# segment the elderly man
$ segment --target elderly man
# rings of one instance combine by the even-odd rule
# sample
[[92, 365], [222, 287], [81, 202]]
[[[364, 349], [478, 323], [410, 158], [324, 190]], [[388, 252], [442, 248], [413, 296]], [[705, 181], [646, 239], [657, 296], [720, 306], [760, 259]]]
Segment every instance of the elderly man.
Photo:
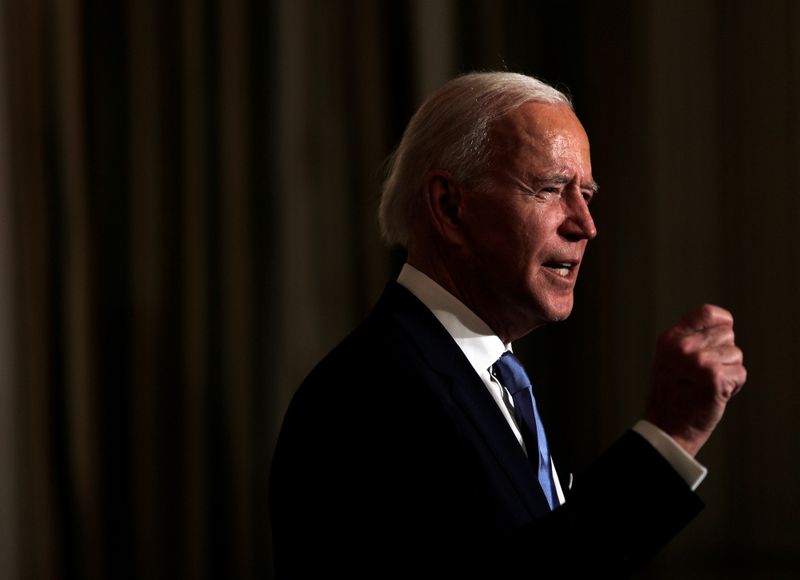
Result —
[[396, 282], [390, 283], [369, 317], [313, 370], [296, 393], [285, 418], [273, 461], [270, 492], [277, 578], [427, 576], [502, 578], [542, 578], [582, 571], [619, 576], [628, 574], [679, 531], [703, 506], [694, 491], [706, 472], [693, 458], [717, 425], [728, 401], [746, 381], [741, 352], [734, 344], [732, 315], [717, 306], [702, 306], [659, 337], [649, 404], [644, 417], [573, 483], [557, 475], [558, 458], [552, 458], [530, 379], [512, 352], [513, 342], [546, 323], [566, 319], [573, 307], [573, 291], [587, 243], [597, 234], [589, 206], [595, 191], [587, 135], [564, 94], [533, 78], [512, 73], [476, 73], [452, 79], [431, 96], [413, 116], [392, 159], [378, 217], [386, 240], [405, 246], [408, 259]]

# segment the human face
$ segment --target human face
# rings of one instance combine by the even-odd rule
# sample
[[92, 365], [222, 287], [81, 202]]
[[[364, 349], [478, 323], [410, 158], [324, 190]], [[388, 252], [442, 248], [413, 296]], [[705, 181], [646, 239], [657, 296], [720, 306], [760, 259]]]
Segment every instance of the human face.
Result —
[[573, 292], [579, 269], [588, 241], [596, 236], [596, 230], [588, 205], [597, 188], [592, 177], [588, 138], [580, 122], [567, 106], [531, 102], [520, 107], [495, 124], [490, 135], [493, 150], [487, 177], [483, 184], [465, 192], [461, 216], [465, 240], [465, 265], [470, 288], [461, 288], [468, 305], [487, 322], [508, 343], [547, 322], [566, 319], [573, 307]]

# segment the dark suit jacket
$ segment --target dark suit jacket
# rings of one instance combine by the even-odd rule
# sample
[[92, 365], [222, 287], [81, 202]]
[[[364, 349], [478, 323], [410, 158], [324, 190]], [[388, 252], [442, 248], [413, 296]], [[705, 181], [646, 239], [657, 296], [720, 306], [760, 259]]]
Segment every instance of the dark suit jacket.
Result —
[[564, 505], [549, 513], [529, 462], [489, 392], [451, 337], [424, 305], [402, 286], [391, 282], [370, 316], [313, 370], [295, 394], [282, 426], [271, 469], [270, 500], [276, 575], [280, 578], [347, 577], [515, 577], [540, 578], [586, 571], [624, 576], [656, 551], [699, 511], [703, 504], [665, 460], [641, 436], [629, 431], [576, 482]]

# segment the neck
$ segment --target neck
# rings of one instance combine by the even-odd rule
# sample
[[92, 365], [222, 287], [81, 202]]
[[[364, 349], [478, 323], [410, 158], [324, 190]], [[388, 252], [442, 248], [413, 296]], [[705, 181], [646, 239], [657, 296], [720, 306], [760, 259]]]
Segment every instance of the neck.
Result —
[[409, 249], [407, 262], [418, 270], [426, 275], [454, 296], [486, 323], [504, 344], [508, 344], [524, 336], [536, 327], [524, 324], [526, 317], [522, 316], [508, 316], [500, 301], [492, 298], [484, 285], [476, 282], [475, 276], [463, 273], [457, 266], [459, 262], [455, 259], [445, 260], [430, 259], [430, 254], [420, 254]]

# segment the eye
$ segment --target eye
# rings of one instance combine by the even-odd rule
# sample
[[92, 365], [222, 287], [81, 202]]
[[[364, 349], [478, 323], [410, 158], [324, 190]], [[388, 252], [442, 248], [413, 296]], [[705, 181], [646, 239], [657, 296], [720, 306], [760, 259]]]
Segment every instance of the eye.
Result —
[[581, 192], [584, 200], [588, 206], [591, 202], [594, 196], [594, 192], [590, 190], [584, 190]]
[[557, 198], [561, 197], [562, 193], [562, 189], [558, 187], [547, 187], [540, 189], [537, 193], [537, 197], [544, 199], [548, 199]]

